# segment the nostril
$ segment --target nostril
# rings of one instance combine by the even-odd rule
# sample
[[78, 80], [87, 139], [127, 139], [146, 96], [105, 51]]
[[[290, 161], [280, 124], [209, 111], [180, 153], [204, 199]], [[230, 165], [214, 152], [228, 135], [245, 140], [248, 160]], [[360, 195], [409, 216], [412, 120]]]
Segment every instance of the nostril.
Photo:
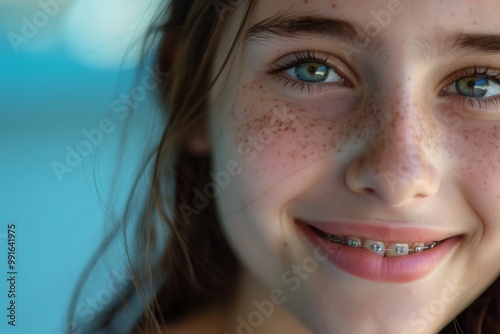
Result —
[[370, 195], [375, 193], [375, 190], [371, 188], [362, 188], [362, 192], [366, 194]]

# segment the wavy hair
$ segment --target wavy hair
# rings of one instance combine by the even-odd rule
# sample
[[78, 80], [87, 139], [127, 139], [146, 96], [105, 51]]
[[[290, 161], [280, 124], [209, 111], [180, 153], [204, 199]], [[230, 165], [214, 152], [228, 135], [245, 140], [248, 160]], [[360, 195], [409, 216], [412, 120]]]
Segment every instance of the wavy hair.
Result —
[[[159, 94], [166, 125], [160, 142], [149, 158], [153, 166], [149, 182], [150, 192], [136, 225], [136, 243], [131, 254], [127, 249], [128, 262], [133, 279], [116, 299], [83, 331], [90, 333], [101, 331], [108, 333], [123, 333], [116, 320], [122, 311], [136, 309], [133, 304], [141, 304], [139, 316], [132, 315], [134, 323], [130, 331], [134, 333], [160, 333], [169, 323], [183, 318], [214, 303], [227, 301], [233, 294], [241, 267], [228, 246], [220, 227], [214, 203], [210, 199], [205, 208], [185, 221], [181, 204], [191, 205], [195, 201], [193, 189], [201, 189], [209, 181], [210, 155], [199, 155], [192, 153], [185, 144], [193, 133], [203, 128], [207, 117], [207, 99], [211, 89], [243, 37], [256, 1], [230, 0], [170, 0], [160, 12], [150, 28], [146, 46], [157, 45], [157, 75], [162, 78]], [[441, 333], [500, 333], [500, 279], [496, 280], [478, 299], [443, 329]], [[220, 33], [223, 28], [225, 17], [239, 5], [245, 6], [245, 13], [235, 40], [221, 68], [215, 74], [212, 67]], [[74, 318], [78, 293], [104, 250], [118, 234], [118, 227], [107, 238], [81, 277], [69, 313], [71, 322]], [[126, 211], [123, 226], [129, 221], [130, 212]], [[131, 195], [129, 209], [135, 201]]]

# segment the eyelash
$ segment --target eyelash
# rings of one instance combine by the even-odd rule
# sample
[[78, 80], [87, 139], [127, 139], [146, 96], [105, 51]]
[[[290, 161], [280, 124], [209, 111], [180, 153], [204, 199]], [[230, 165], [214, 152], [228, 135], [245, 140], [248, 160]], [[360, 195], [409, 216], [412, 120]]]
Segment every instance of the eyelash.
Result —
[[467, 103], [470, 107], [481, 110], [495, 108], [493, 109], [497, 109], [500, 105], [500, 96], [487, 98], [477, 98], [465, 96], [457, 94], [443, 94], [443, 90], [451, 85], [455, 84], [456, 81], [469, 77], [483, 77], [487, 79], [492, 81], [500, 86], [500, 71], [494, 69], [488, 66], [482, 67], [475, 65], [476, 66], [464, 69], [452, 74], [450, 78], [445, 81], [449, 83], [441, 90], [440, 95], [444, 96], [449, 95], [453, 95], [460, 99], [465, 107]]
[[[332, 62], [331, 57], [324, 53], [307, 50], [295, 53], [288, 56], [285, 56], [276, 63], [271, 65], [267, 73], [274, 76], [276, 80], [286, 88], [294, 89], [302, 93], [305, 91], [309, 94], [319, 93], [333, 86], [353, 87], [353, 85], [346, 77], [336, 64]], [[307, 62], [323, 64], [334, 70], [339, 76], [343, 78], [343, 82], [325, 83], [314, 83], [295, 80], [283, 75], [284, 72], [291, 69], [296, 66]], [[475, 66], [461, 70], [452, 75], [447, 81], [448, 83], [445, 87], [455, 84], [459, 80], [469, 77], [483, 77], [500, 85], [500, 71], [494, 69], [490, 67], [480, 67], [476, 65]], [[479, 110], [493, 108], [497, 109], [500, 105], [500, 96], [482, 99], [455, 94], [445, 94], [448, 95], [453, 95], [462, 101], [464, 107], [467, 103], [471, 107]], [[441, 93], [439, 95], [446, 95]]]
[[[277, 81], [285, 88], [289, 88], [297, 90], [302, 94], [306, 89], [308, 94], [312, 94], [321, 92], [324, 90], [333, 86], [337, 86], [353, 87], [352, 83], [348, 80], [341, 70], [339, 70], [339, 66], [331, 60], [332, 57], [320, 52], [305, 50], [307, 51], [301, 51], [282, 58], [275, 64], [271, 65], [267, 73], [274, 76]], [[303, 64], [304, 63], [318, 63], [326, 66], [334, 70], [343, 80], [342, 82], [316, 83], [294, 80], [283, 75], [283, 72], [291, 69], [296, 66]]]

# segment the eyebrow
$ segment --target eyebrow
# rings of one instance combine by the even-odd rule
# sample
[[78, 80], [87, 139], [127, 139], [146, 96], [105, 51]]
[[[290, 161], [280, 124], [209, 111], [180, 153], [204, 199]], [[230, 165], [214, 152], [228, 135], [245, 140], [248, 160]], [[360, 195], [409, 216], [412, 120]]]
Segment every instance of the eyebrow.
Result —
[[332, 37], [346, 41], [351, 42], [355, 40], [359, 37], [357, 32], [355, 26], [348, 22], [336, 19], [319, 17], [286, 17], [282, 15], [278, 15], [262, 20], [251, 27], [247, 33], [247, 38], [254, 39], [266, 38], [273, 35], [276, 37], [293, 37], [299, 34], [323, 36]]
[[[254, 24], [247, 32], [247, 39], [252, 40], [267, 39], [271, 37], [282, 37], [295, 38], [305, 36], [315, 36], [331, 38], [350, 44], [355, 48], [364, 49], [368, 52], [376, 51], [386, 53], [381, 49], [387, 46], [382, 37], [384, 28], [376, 35], [371, 37], [367, 36], [362, 28], [343, 20], [318, 16], [302, 16], [294, 17], [278, 14]], [[426, 36], [417, 38], [417, 54], [419, 58], [428, 59], [432, 56], [449, 54], [455, 52], [461, 54], [497, 55], [500, 51], [500, 36], [491, 34], [475, 34], [445, 31], [441, 29], [433, 29]], [[364, 43], [368, 37], [369, 43], [364, 47], [358, 47]]]
[[440, 56], [452, 53], [457, 53], [460, 55], [469, 55], [473, 54], [488, 55], [498, 55], [500, 52], [500, 36], [491, 34], [480, 34], [462, 33], [458, 32], [452, 33], [440, 30], [436, 30], [432, 34], [419, 39], [418, 51], [420, 58], [428, 59], [430, 55], [438, 55]]
[[462, 48], [468, 48], [472, 51], [495, 52], [495, 53], [500, 51], [500, 36], [496, 35], [478, 35], [471, 34], [462, 36], [460, 40], [460, 44]]

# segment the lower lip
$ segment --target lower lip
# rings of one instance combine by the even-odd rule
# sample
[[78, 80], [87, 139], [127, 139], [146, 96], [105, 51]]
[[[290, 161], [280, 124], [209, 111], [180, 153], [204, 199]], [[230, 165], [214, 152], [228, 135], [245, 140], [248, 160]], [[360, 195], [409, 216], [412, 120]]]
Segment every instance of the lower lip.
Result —
[[300, 229], [316, 248], [322, 250], [328, 254], [328, 260], [337, 268], [356, 277], [371, 281], [378, 281], [396, 283], [408, 283], [422, 278], [434, 270], [438, 264], [451, 249], [461, 240], [459, 236], [446, 239], [434, 248], [426, 250], [420, 253], [416, 253], [402, 256], [390, 257], [382, 257], [362, 248], [356, 248], [337, 244], [330, 242], [313, 232], [308, 224], [298, 223]]

